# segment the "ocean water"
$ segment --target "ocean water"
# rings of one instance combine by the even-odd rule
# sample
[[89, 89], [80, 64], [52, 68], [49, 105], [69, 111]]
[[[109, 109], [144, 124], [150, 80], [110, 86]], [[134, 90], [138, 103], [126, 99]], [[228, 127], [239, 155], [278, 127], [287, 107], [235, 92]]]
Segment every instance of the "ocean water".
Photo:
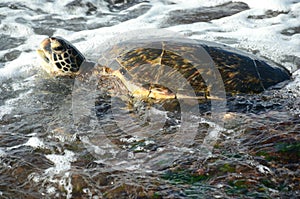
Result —
[[[1, 0], [0, 5], [0, 165], [0, 198], [288, 198], [299, 198], [300, 169], [299, 165], [300, 99], [300, 0], [242, 0], [238, 1], [220, 0], [207, 1], [203, 0], [129, 0], [125, 1], [103, 0], [34, 0], [30, 1], [20, 0], [12, 1]], [[63, 78], [52, 78], [42, 68], [36, 51], [41, 41], [50, 36], [61, 36], [73, 43], [89, 60], [96, 61], [102, 58], [106, 48], [128, 39], [153, 38], [172, 37], [180, 40], [189, 39], [217, 42], [274, 62], [288, 69], [292, 74], [291, 80], [257, 95], [241, 95], [226, 99], [228, 104], [216, 104], [217, 109], [208, 110], [200, 105], [200, 112], [181, 104], [181, 109], [174, 109], [172, 104], [148, 104], [141, 101], [126, 103], [121, 99], [107, 96], [104, 88], [90, 93], [79, 81]], [[115, 83], [107, 81], [108, 85]]]

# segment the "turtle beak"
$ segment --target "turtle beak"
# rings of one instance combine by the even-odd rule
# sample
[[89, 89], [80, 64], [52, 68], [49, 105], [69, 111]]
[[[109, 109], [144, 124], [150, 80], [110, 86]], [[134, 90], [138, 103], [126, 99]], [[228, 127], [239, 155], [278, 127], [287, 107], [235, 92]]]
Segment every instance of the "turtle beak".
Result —
[[44, 51], [40, 49], [38, 49], [37, 52], [40, 57], [47, 63], [51, 62], [50, 61], [49, 58], [45, 55]]
[[51, 46], [50, 45], [51, 42], [49, 38], [45, 38], [47, 39], [44, 39], [41, 43], [39, 47], [39, 49], [37, 49], [37, 52], [40, 57], [47, 63], [51, 62], [50, 61]]
[[42, 48], [49, 45], [51, 41], [51, 39], [49, 38], [44, 39], [41, 43], [40, 46]]

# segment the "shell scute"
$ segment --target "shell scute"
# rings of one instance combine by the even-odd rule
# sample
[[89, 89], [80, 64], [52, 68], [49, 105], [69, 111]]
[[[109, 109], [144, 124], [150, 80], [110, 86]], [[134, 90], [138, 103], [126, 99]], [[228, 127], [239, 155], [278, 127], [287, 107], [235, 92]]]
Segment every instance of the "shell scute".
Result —
[[126, 43], [114, 47], [110, 54], [117, 53], [116, 59], [120, 67], [121, 74], [126, 74], [123, 79], [144, 89], [164, 87], [162, 88], [167, 88], [176, 94], [179, 90], [190, 89], [192, 88], [194, 93], [198, 96], [203, 96], [210, 92], [212, 85], [211, 81], [218, 78], [218, 72], [225, 89], [228, 94], [245, 93], [258, 93], [275, 84], [290, 78], [288, 71], [283, 68], [277, 66], [273, 67], [265, 62], [238, 52], [233, 51], [217, 46], [212, 46], [200, 43], [191, 43], [171, 41], [165, 41], [157, 42], [147, 41], [144, 43], [137, 43], [138, 48], [129, 49], [125, 47]]

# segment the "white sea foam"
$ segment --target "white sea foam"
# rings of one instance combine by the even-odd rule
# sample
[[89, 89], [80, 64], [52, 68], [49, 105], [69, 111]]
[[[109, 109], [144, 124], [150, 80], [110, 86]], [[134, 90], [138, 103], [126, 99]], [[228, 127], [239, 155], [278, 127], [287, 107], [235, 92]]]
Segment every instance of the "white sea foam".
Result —
[[16, 77], [22, 75], [28, 71], [29, 67], [34, 59], [30, 59], [34, 57], [35, 56], [31, 53], [22, 53], [19, 58], [5, 64], [4, 68], [0, 68], [0, 82], [2, 78], [3, 79], [6, 79], [10, 77]]
[[[50, 1], [46, 0], [32, 1], [29, 4], [29, 1], [25, 0], [14, 0], [14, 2], [13, 3], [9, 0], [2, 0], [1, 3], [11, 3], [9, 4], [17, 3], [24, 5], [34, 10], [41, 9], [45, 12], [49, 14], [61, 14], [65, 15], [66, 18], [71, 17], [73, 17], [84, 16], [87, 9], [85, 6], [77, 6], [76, 8], [72, 9], [66, 10], [66, 5], [72, 2], [74, 2], [74, 0], [54, 0]], [[105, 5], [107, 5], [106, 1], [90, 0], [88, 1], [92, 3], [101, 9], [99, 11], [103, 12], [107, 12], [108, 10]], [[21, 13], [24, 11], [18, 11]]]
[[53, 162], [54, 163], [54, 167], [51, 167], [49, 168], [44, 172], [52, 174], [57, 174], [61, 172], [65, 172], [69, 170], [71, 167], [71, 162], [75, 161], [76, 160], [75, 155], [74, 153], [68, 150], [65, 150], [63, 155], [52, 154], [46, 155], [46, 158]]
[[289, 10], [290, 6], [293, 2], [297, 2], [294, 0], [263, 0], [265, 1], [257, 0], [241, 0], [241, 2], [244, 2], [248, 4], [250, 8], [256, 8], [268, 10], [285, 11]]
[[5, 151], [1, 148], [0, 149], [0, 157], [2, 157], [6, 155]]
[[45, 144], [37, 137], [32, 137], [23, 145], [28, 146], [30, 146], [34, 148], [44, 148], [45, 146]]
[[0, 120], [1, 120], [4, 118], [2, 117], [8, 114], [12, 112], [11, 111], [13, 110], [13, 107], [12, 106], [4, 105], [2, 106], [0, 106], [0, 111], [1, 109], [0, 114]]
[[[176, 7], [185, 8], [192, 8], [202, 6], [206, 7], [210, 7], [219, 5], [230, 2], [232, 0], [209, 0], [211, 1], [203, 0], [189, 0], [188, 4], [185, 0], [172, 0], [172, 2], [177, 3]], [[241, 2], [240, 0], [239, 2]]]

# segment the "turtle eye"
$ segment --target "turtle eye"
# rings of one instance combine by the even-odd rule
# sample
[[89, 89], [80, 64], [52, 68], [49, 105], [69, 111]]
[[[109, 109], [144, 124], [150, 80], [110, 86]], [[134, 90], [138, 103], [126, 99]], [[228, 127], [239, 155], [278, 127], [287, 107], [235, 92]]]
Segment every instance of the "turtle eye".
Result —
[[53, 50], [56, 51], [63, 51], [64, 49], [64, 47], [62, 46], [56, 46], [58, 47], [54, 47]]

